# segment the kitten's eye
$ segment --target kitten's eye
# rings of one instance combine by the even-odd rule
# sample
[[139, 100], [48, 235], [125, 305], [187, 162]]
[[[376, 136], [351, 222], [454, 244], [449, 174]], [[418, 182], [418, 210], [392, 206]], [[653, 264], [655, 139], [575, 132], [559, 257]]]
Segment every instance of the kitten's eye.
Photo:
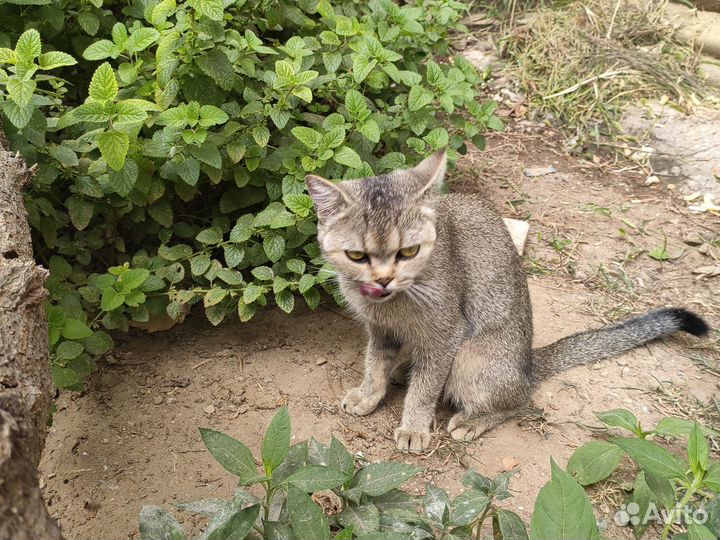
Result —
[[406, 247], [399, 250], [397, 254], [398, 258], [405, 259], [409, 259], [415, 257], [419, 251], [420, 247], [418, 244], [414, 246]]
[[350, 259], [355, 262], [362, 262], [367, 259], [367, 255], [363, 252], [359, 251], [347, 250], [345, 252], [349, 259]]

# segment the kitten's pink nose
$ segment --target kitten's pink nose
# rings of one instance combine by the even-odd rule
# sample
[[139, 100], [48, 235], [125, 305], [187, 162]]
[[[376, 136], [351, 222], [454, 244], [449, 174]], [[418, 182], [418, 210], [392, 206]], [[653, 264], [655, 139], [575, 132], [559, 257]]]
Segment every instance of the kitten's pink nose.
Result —
[[392, 277], [388, 278], [389, 277], [385, 277], [383, 278], [377, 278], [375, 281], [384, 287], [388, 287], [386, 286], [391, 282], [393, 278]]

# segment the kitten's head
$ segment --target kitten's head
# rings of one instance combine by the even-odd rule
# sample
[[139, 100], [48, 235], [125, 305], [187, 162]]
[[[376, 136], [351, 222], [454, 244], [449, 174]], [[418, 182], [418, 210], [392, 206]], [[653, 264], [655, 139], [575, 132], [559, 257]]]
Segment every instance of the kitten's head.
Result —
[[318, 240], [325, 255], [348, 285], [355, 288], [369, 300], [385, 301], [398, 292], [410, 288], [429, 261], [436, 240], [434, 197], [444, 178], [446, 163], [445, 151], [431, 156], [412, 169], [400, 170], [384, 175], [334, 184], [313, 174], [306, 177], [309, 192], [314, 201], [319, 221]]

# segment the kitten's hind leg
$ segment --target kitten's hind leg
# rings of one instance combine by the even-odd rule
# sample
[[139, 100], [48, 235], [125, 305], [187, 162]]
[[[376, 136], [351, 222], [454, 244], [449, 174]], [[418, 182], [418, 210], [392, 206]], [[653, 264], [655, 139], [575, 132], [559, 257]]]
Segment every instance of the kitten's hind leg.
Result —
[[514, 409], [510, 410], [498, 411], [488, 413], [482, 413], [471, 417], [464, 412], [457, 412], [450, 420], [448, 424], [447, 429], [453, 439], [464, 441], [472, 441], [476, 439], [486, 432], [501, 424], [511, 418], [520, 414], [521, 409]]

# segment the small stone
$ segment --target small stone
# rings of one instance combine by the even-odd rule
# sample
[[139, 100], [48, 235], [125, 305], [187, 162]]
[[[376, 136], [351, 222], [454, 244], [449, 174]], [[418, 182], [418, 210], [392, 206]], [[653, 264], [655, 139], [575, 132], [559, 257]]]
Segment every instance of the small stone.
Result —
[[693, 231], [687, 234], [683, 239], [684, 243], [691, 246], [699, 246], [703, 244], [703, 240], [697, 232]]
[[156, 405], [160, 405], [162, 404], [164, 400], [163, 396], [159, 396], [159, 395], [153, 399], [153, 403]]
[[659, 183], [659, 179], [657, 176], [653, 175], [649, 176], [648, 176], [645, 182], [645, 185], [651, 185]]
[[104, 444], [108, 444], [109, 443], [109, 439], [106, 438], [102, 440], [103, 445]]
[[327, 363], [327, 359], [323, 357], [317, 357], [315, 364], [319, 366], [324, 364]]
[[209, 414], [209, 415], [214, 413], [216, 409], [215, 408], [213, 405], [210, 405], [206, 407], [202, 410], [207, 414]]
[[523, 171], [525, 176], [530, 178], [544, 176], [556, 173], [557, 171], [554, 166], [550, 165], [551, 166], [539, 167], [527, 168]]

